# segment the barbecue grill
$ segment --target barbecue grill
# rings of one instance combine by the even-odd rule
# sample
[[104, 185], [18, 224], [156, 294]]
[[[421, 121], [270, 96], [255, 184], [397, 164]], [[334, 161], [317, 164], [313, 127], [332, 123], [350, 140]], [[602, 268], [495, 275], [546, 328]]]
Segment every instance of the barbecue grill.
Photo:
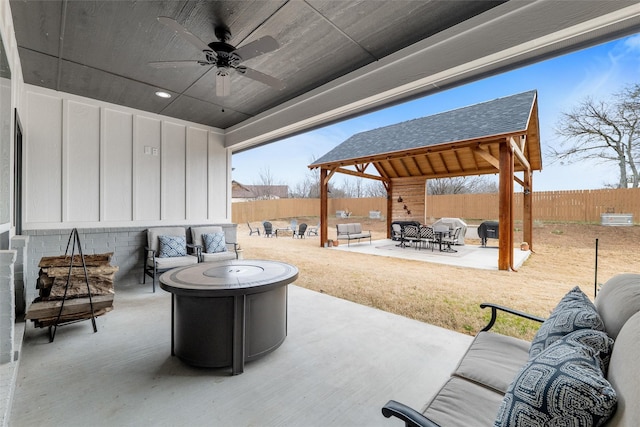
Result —
[[477, 232], [479, 237], [481, 241], [481, 245], [486, 248], [487, 238], [499, 239], [498, 225], [498, 221], [485, 221], [479, 225]]

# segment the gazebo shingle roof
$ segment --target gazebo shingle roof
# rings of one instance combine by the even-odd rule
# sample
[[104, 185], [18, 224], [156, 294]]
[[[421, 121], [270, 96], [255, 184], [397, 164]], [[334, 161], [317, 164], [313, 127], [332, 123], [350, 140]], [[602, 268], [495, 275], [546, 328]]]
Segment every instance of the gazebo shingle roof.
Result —
[[420, 148], [461, 141], [473, 140], [498, 135], [524, 133], [529, 125], [537, 92], [533, 90], [429, 116], [359, 133], [354, 135], [315, 161], [310, 168], [324, 164]]

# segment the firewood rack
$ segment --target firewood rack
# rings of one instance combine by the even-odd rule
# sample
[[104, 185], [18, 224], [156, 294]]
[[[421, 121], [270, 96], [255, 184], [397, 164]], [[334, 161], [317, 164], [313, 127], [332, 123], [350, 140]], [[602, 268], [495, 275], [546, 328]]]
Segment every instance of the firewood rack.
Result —
[[68, 254], [70, 245], [71, 247], [71, 254], [68, 274], [63, 297], [61, 301], [60, 309], [58, 315], [54, 324], [49, 326], [49, 342], [53, 342], [57, 331], [57, 327], [89, 319], [78, 319], [63, 321], [59, 321], [62, 315], [67, 294], [72, 275], [75, 252], [77, 248], [82, 265], [87, 289], [91, 312], [91, 318], [94, 333], [97, 333], [97, 327], [92, 297], [85, 260], [79, 235], [77, 228], [72, 228], [65, 251], [65, 258]]

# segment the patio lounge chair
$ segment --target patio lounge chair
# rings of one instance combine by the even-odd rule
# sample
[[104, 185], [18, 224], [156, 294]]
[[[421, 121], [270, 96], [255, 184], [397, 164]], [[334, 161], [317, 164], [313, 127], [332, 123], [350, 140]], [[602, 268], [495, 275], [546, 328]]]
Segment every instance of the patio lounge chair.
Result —
[[319, 226], [320, 228], [320, 222], [318, 222], [317, 226], [313, 227], [308, 227], [307, 232], [307, 236], [309, 236], [313, 235], [318, 236]]
[[187, 245], [186, 240], [186, 228], [182, 227], [157, 227], [147, 229], [147, 245], [144, 250], [143, 283], [146, 283], [146, 275], [152, 277], [152, 288], [154, 293], [158, 274], [174, 268], [198, 263], [198, 257], [187, 253], [187, 247], [193, 250], [193, 245]]
[[248, 228], [249, 228], [250, 236], [257, 233], [258, 235], [259, 237], [260, 235], [260, 231], [259, 227], [253, 228], [251, 226], [249, 222], [247, 222]]

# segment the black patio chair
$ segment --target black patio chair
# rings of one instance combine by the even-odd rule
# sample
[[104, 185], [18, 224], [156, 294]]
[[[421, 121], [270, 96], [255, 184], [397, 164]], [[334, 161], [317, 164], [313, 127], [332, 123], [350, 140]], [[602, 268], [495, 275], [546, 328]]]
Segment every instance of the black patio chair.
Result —
[[459, 238], [461, 231], [462, 227], [456, 227], [452, 234], [451, 233], [450, 237], [444, 237], [441, 242], [447, 244], [447, 251], [450, 252], [458, 252], [450, 246], [458, 244]]
[[418, 244], [420, 241], [420, 234], [419, 227], [414, 225], [405, 225], [403, 229], [403, 240], [407, 242], [411, 245], [413, 243]]
[[293, 231], [293, 238], [297, 237], [299, 238], [303, 238], [305, 237], [305, 233], [307, 229], [307, 224], [305, 223], [301, 223], [298, 227], [298, 229]]
[[420, 239], [419, 244], [416, 245], [416, 249], [420, 249], [423, 245], [426, 249], [426, 247], [430, 246], [433, 252], [433, 250], [436, 240], [435, 234], [432, 226], [420, 226]]
[[272, 223], [268, 221], [264, 221], [263, 223], [264, 235], [266, 237], [272, 237], [273, 235], [273, 228]]

